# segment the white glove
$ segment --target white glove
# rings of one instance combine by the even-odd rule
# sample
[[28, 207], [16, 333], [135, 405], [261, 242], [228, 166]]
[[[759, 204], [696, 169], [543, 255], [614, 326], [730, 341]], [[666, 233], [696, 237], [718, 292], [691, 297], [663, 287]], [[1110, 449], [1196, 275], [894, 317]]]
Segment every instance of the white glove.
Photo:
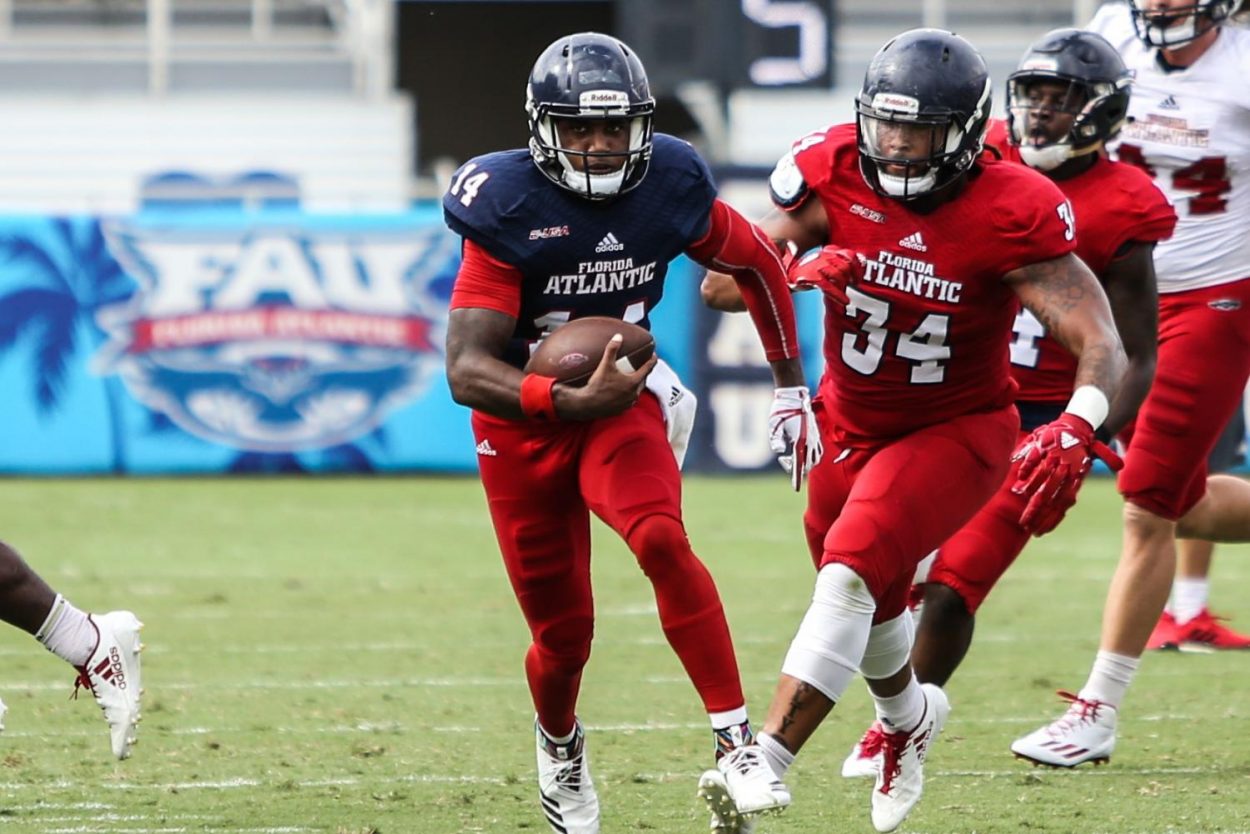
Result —
[[819, 461], [823, 454], [823, 446], [814, 414], [809, 389], [805, 386], [776, 388], [768, 422], [770, 449], [778, 455], [780, 464], [791, 476], [792, 485], [796, 491], [800, 490], [804, 477]]

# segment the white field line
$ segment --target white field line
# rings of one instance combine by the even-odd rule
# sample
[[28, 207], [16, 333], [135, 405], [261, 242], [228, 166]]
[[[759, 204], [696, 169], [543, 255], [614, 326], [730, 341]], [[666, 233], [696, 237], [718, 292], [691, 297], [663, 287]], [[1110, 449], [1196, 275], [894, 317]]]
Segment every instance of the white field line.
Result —
[[[936, 770], [925, 775], [940, 778], [1017, 778], [1030, 775], [1040, 779], [1138, 776], [1229, 775], [1229, 770], [1212, 767], [1130, 768], [1113, 767], [1066, 770], [1039, 768], [1028, 769], [1022, 766], [1014, 769], [990, 770]], [[0, 784], [0, 789], [16, 792], [31, 791], [99, 789], [128, 792], [157, 792], [202, 790], [219, 791], [254, 788], [271, 789], [277, 784], [252, 778], [239, 777], [231, 779], [208, 781], [146, 784], [123, 782], [100, 784], [96, 782], [70, 782], [63, 779], [53, 783], [26, 784], [14, 783]], [[371, 788], [376, 786], [400, 784], [441, 785], [474, 784], [503, 785], [515, 780], [501, 776], [483, 775], [422, 774], [406, 776], [369, 778], [347, 777], [297, 781], [293, 785], [298, 788], [355, 787]], [[695, 770], [677, 772], [622, 774], [621, 779], [673, 782], [695, 779]], [[255, 832], [301, 832], [309, 829], [291, 827], [243, 829]]]
[[[203, 690], [213, 691], [252, 690], [331, 690], [357, 688], [459, 688], [525, 687], [526, 683], [522, 676], [477, 676], [449, 677], [418, 678], [368, 678], [301, 680], [239, 680], [215, 682], [193, 681], [170, 681], [146, 687], [150, 691], [180, 691]], [[63, 676], [53, 679], [26, 681], [0, 680], [0, 694], [68, 690], [68, 686]], [[1198, 670], [1187, 661], [1172, 668], [1149, 668], [1142, 678], [1191, 678]], [[689, 679], [683, 675], [654, 675], [639, 678], [638, 682], [654, 685], [674, 685], [689, 686]], [[988, 677], [1001, 678], [1001, 671], [993, 669], [973, 669], [959, 673], [962, 679]], [[765, 675], [743, 678], [744, 683], [770, 683], [776, 680], [775, 672]]]
[[[254, 788], [273, 789], [278, 783], [247, 777], [236, 777], [231, 779], [148, 784], [117, 782], [101, 784], [95, 781], [73, 782], [62, 778], [51, 783], [0, 783], [0, 790], [16, 792], [27, 791], [47, 791], [96, 790], [132, 792], [158, 791], [221, 791]], [[392, 784], [506, 784], [509, 780], [500, 776], [435, 774], [369, 778], [345, 777], [285, 782], [280, 784], [300, 788], [349, 787], [359, 786], [368, 787]], [[244, 829], [250, 831], [304, 831], [309, 829], [291, 828], [287, 829]]]
[[[470, 734], [486, 732], [486, 728], [470, 725], [410, 726], [395, 722], [376, 723], [362, 722], [358, 724], [307, 728], [280, 726], [266, 728], [263, 732], [278, 735], [306, 736], [315, 735], [426, 732], [449, 734]], [[586, 729], [593, 733], [638, 733], [706, 730], [709, 726], [706, 721], [689, 722], [664, 722], [587, 724]], [[1040, 724], [1050, 717], [1047, 713], [1030, 716], [966, 717], [955, 715], [947, 726], [957, 731], [960, 727], [978, 725], [1014, 725], [1027, 726]], [[184, 727], [155, 731], [158, 736], [203, 736], [256, 733], [256, 728], [251, 726], [231, 727]], [[40, 740], [97, 737], [101, 730], [38, 731], [5, 730], [5, 738], [26, 738]], [[1201, 716], [1178, 714], [1134, 716], [1131, 721], [1152, 722], [1178, 722], [1191, 723], [1205, 719], [1225, 721], [1248, 719], [1248, 715], [1224, 714], [1217, 716]]]
[[[302, 643], [268, 644], [206, 645], [197, 649], [197, 654], [252, 655], [308, 655], [421, 652], [429, 651], [429, 643], [418, 641], [391, 641], [387, 642], [353, 642], [334, 644], [316, 644]], [[667, 640], [661, 633], [624, 638], [596, 637], [595, 648], [651, 646], [668, 648]], [[521, 652], [526, 644], [519, 634], [515, 639], [467, 640], [459, 644], [463, 650], [512, 647]], [[977, 643], [1004, 644], [1036, 644], [1036, 635], [1000, 633], [977, 635]], [[735, 645], [787, 647], [792, 635], [780, 635], [767, 637], [748, 635], [734, 636]], [[145, 656], [185, 653], [185, 648], [159, 643], [145, 643]], [[35, 651], [30, 644], [0, 647], [0, 657], [26, 656]], [[1096, 635], [1087, 628], [1058, 638], [1070, 641], [1093, 639]], [[1177, 657], [1176, 653], [1166, 653], [1166, 657]], [[1189, 657], [1196, 653], [1184, 653], [1179, 656]]]

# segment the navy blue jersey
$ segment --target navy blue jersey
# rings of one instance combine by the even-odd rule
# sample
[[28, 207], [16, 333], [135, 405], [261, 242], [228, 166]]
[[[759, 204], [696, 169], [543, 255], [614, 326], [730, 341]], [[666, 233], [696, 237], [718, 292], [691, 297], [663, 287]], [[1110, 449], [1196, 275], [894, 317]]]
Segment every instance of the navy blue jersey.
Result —
[[522, 273], [521, 305], [513, 340], [505, 360], [523, 366], [532, 345], [564, 321], [587, 316], [609, 316], [649, 327], [649, 312], [661, 299], [668, 263], [706, 234], [716, 191], [712, 176], [703, 160], [689, 144], [668, 135], [655, 134], [650, 168], [638, 187], [612, 200], [592, 201], [554, 185], [536, 168], [527, 149], [501, 152], [474, 158], [458, 170], [442, 203], [448, 227]]

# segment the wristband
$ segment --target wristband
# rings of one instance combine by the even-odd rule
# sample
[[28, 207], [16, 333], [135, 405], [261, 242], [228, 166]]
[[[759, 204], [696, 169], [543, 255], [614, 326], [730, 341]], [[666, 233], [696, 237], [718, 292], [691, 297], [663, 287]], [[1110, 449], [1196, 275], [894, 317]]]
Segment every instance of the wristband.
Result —
[[557, 381], [554, 377], [548, 377], [530, 373], [524, 376], [520, 386], [520, 406], [523, 413], [529, 418], [535, 420], [547, 421], [556, 419], [556, 412], [552, 390]]
[[1083, 419], [1095, 430], [1099, 428], [1105, 420], [1109, 412], [1109, 403], [1105, 394], [1099, 389], [1092, 385], [1082, 385], [1075, 390], [1067, 406], [1065, 411]]

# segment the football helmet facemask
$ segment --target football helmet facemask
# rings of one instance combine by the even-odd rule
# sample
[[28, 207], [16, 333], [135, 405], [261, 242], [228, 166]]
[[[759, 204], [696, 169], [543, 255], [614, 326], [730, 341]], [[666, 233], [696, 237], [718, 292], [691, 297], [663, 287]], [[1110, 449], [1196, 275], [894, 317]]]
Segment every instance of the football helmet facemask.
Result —
[[[590, 199], [608, 199], [635, 188], [646, 174], [652, 151], [652, 121], [655, 107], [644, 68], [633, 50], [616, 38], [589, 31], [562, 37], [546, 48], [535, 63], [528, 82], [526, 107], [530, 132], [529, 151], [541, 173], [560, 187]], [[628, 121], [628, 149], [622, 152], [588, 152], [562, 147], [555, 123], [559, 119], [622, 119]], [[626, 161], [618, 170], [607, 173], [591, 173], [591, 159], [624, 156]], [[574, 157], [580, 157], [581, 171], [573, 164]]]
[[[1072, 157], [1095, 152], [1117, 135], [1127, 118], [1132, 78], [1118, 52], [1100, 35], [1080, 29], [1064, 28], [1050, 31], [1029, 47], [1007, 82], [1007, 121], [1009, 141], [1017, 147], [1024, 162], [1031, 167], [1044, 171], [1053, 170]], [[1065, 137], [1039, 145], [1032, 143], [1026, 135], [1029, 125], [1028, 113], [1035, 107], [1043, 107], [1037, 100], [1035, 85], [1042, 82], [1067, 83], [1065, 99], [1052, 110], [1073, 115], [1073, 122]]]
[[[1194, 0], [1193, 4], [1169, 9], [1162, 13], [1152, 13], [1149, 9], [1149, 0], [1131, 0], [1130, 7], [1134, 27], [1137, 37], [1149, 47], [1174, 49], [1189, 43], [1235, 14], [1242, 5], [1243, 0]], [[1200, 25], [1204, 20], [1209, 22], [1206, 26]]]
[[[916, 29], [895, 37], [878, 51], [870, 63], [856, 104], [858, 145], [861, 172], [868, 185], [879, 194], [901, 200], [915, 199], [950, 186], [971, 167], [983, 146], [992, 97], [988, 70], [982, 56], [969, 42], [951, 32], [935, 29]], [[916, 146], [928, 152], [915, 158], [908, 148]]]

